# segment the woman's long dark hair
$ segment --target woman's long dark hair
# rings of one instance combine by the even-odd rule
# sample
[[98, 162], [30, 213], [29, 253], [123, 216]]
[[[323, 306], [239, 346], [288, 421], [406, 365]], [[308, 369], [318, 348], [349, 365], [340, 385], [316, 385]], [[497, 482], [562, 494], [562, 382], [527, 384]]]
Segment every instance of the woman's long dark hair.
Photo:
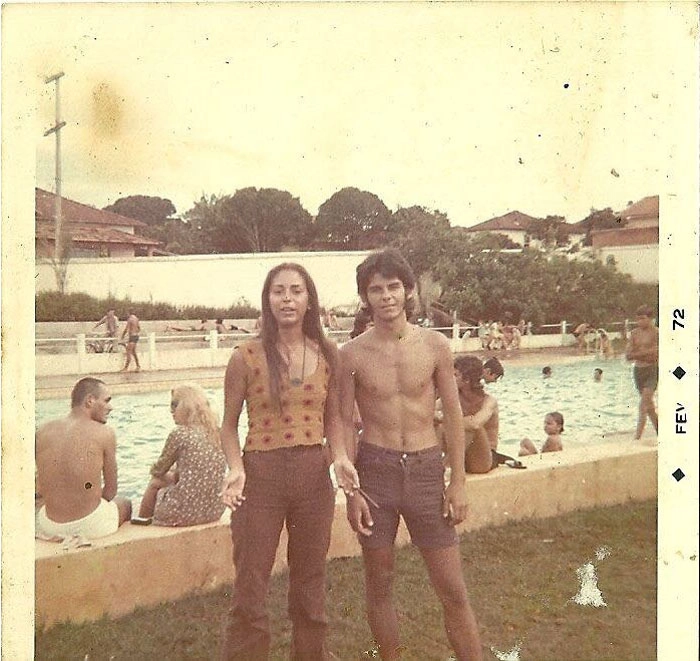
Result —
[[329, 341], [323, 333], [320, 318], [320, 308], [317, 290], [311, 277], [305, 268], [298, 264], [289, 262], [285, 262], [278, 265], [269, 271], [263, 285], [261, 306], [262, 314], [262, 321], [259, 337], [261, 338], [266, 357], [269, 377], [270, 395], [274, 404], [281, 410], [280, 388], [283, 374], [288, 368], [278, 348], [279, 334], [277, 322], [270, 307], [269, 296], [273, 280], [281, 272], [286, 270], [293, 271], [300, 275], [304, 281], [308, 294], [308, 307], [303, 320], [302, 330], [305, 337], [317, 343], [319, 348], [331, 370], [331, 378], [335, 376], [336, 364], [336, 355]]

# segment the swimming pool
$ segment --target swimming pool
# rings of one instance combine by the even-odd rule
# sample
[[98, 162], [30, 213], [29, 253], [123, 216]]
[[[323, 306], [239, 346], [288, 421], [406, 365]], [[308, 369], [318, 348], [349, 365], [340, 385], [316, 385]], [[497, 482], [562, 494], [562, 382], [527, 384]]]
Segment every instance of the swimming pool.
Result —
[[[507, 454], [517, 454], [520, 439], [527, 435], [539, 447], [545, 437], [542, 427], [545, 414], [557, 410], [565, 417], [564, 447], [580, 447], [588, 444], [605, 442], [603, 435], [611, 432], [632, 430], [636, 422], [638, 398], [631, 375], [631, 364], [619, 359], [587, 361], [552, 365], [552, 378], [542, 379], [540, 366], [505, 366], [505, 379], [486, 387], [499, 401], [500, 425], [499, 450]], [[149, 469], [158, 457], [168, 433], [174, 427], [169, 407], [170, 391], [114, 395], [109, 424], [116, 430], [119, 473], [119, 494], [139, 499], [149, 480]], [[37, 400], [36, 405], [36, 426], [53, 418], [65, 415], [69, 410], [69, 399], [55, 400]], [[208, 388], [206, 392], [219, 415], [223, 412], [223, 388]], [[593, 371], [597, 366], [604, 370], [602, 383], [593, 382]], [[245, 436], [247, 419], [244, 411], [241, 417], [241, 438]]]

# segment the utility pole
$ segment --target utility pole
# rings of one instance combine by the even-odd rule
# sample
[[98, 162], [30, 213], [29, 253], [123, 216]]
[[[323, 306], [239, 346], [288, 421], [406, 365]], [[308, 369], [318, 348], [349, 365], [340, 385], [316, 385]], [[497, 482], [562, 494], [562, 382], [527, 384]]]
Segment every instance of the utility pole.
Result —
[[61, 144], [60, 131], [67, 123], [60, 120], [60, 78], [65, 75], [62, 71], [45, 79], [45, 83], [48, 84], [55, 82], [55, 125], [51, 128], [44, 132], [44, 138], [54, 132], [56, 145], [55, 154], [55, 190], [56, 194], [55, 201], [55, 261], [57, 265], [61, 263], [62, 256], [62, 221], [61, 198]]

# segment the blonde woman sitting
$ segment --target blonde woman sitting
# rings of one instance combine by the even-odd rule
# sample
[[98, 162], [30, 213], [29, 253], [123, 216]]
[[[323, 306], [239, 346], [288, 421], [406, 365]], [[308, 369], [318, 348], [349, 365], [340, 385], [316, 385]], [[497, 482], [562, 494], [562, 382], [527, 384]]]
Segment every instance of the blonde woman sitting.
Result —
[[148, 520], [152, 517], [154, 524], [165, 526], [188, 526], [216, 521], [221, 518], [225, 508], [220, 496], [221, 484], [226, 471], [226, 461], [220, 446], [219, 428], [217, 419], [203, 390], [198, 385], [183, 385], [173, 389], [171, 393], [171, 411], [176, 427], [169, 435], [159, 458], [151, 469], [152, 479], [144, 493], [139, 512], [139, 518]]

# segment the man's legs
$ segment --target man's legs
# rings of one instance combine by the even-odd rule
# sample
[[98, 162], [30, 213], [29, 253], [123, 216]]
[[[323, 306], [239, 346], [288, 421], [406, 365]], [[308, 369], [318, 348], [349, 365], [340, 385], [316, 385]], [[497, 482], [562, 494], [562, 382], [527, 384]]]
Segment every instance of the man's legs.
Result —
[[465, 468], [466, 472], [476, 474], [481, 474], [489, 472], [493, 467], [493, 461], [491, 449], [487, 434], [482, 426], [476, 430], [466, 432], [467, 438], [467, 448], [465, 454]]
[[365, 569], [367, 614], [370, 627], [383, 661], [391, 661], [399, 658], [401, 652], [397, 617], [392, 600], [392, 592], [394, 573], [394, 545], [375, 549], [363, 548], [363, 554]]
[[638, 422], [635, 437], [636, 441], [640, 439], [645, 428], [647, 416], [649, 417], [657, 433], [658, 433], [658, 418], [654, 403], [654, 390], [645, 386], [641, 392], [639, 409]]
[[131, 357], [134, 350], [134, 344], [131, 342], [127, 342], [125, 349], [126, 361], [124, 366], [121, 371], [127, 371], [131, 361]]
[[431, 582], [443, 607], [447, 636], [458, 661], [481, 661], [483, 657], [478, 626], [469, 601], [462, 570], [458, 545], [435, 549], [421, 549]]

